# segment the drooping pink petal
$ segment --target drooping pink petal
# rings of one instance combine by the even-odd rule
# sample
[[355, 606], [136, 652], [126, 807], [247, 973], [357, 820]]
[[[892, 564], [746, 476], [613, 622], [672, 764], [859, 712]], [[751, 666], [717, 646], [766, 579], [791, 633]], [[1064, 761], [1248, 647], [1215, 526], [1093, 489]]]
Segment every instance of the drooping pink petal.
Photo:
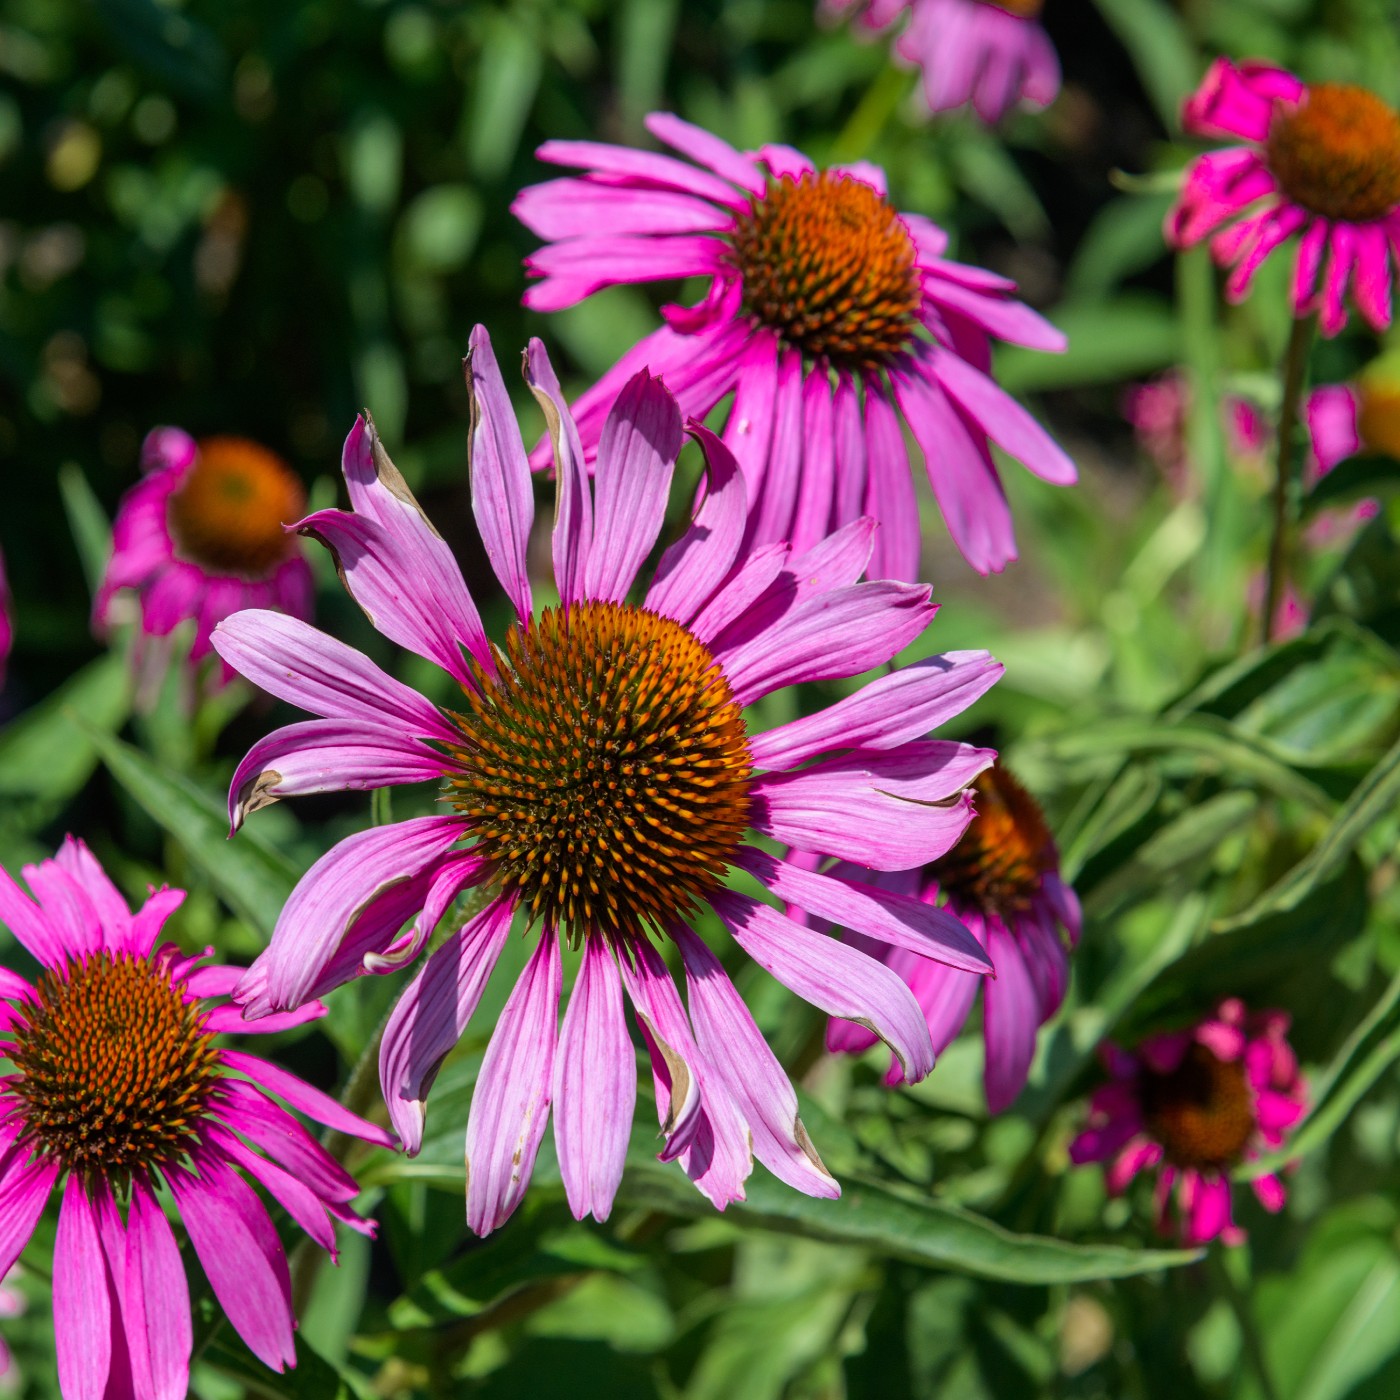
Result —
[[1281, 1211], [1286, 1203], [1287, 1195], [1286, 1189], [1281, 1179], [1276, 1174], [1266, 1174], [1255, 1179], [1252, 1184], [1256, 1195], [1262, 1206], [1271, 1213], [1276, 1214]]
[[794, 551], [805, 551], [826, 537], [833, 527], [833, 506], [836, 484], [833, 393], [825, 370], [807, 375], [803, 385], [802, 448], [802, 475], [791, 526], [790, 543]]
[[210, 1123], [205, 1130], [203, 1145], [207, 1152], [219, 1154], [230, 1163], [240, 1167], [272, 1197], [309, 1238], [331, 1255], [333, 1263], [339, 1261], [335, 1234], [325, 1203], [317, 1197], [313, 1189], [273, 1161], [251, 1150], [230, 1133]]
[[[872, 513], [867, 503], [867, 474], [866, 427], [862, 419], [860, 400], [850, 373], [842, 372], [839, 376], [833, 403], [833, 427], [836, 474], [832, 520], [832, 528], [840, 528], [863, 514]], [[893, 576], [876, 569], [874, 577]]]
[[[463, 836], [460, 819], [446, 816], [427, 816], [353, 833], [320, 858], [296, 885], [281, 913], [269, 944], [253, 965], [264, 972], [271, 1010], [292, 1010], [313, 996], [320, 972], [330, 963], [349, 931], [384, 894], [407, 882], [427, 879], [433, 868]], [[395, 918], [388, 934], [396, 933], [401, 919]]]
[[242, 1051], [226, 1048], [220, 1052], [226, 1068], [245, 1075], [258, 1086], [277, 1095], [309, 1117], [336, 1131], [349, 1134], [378, 1145], [392, 1147], [396, 1145], [392, 1134], [347, 1109], [332, 1097], [271, 1061]]
[[579, 433], [542, 342], [532, 337], [522, 362], [526, 383], [545, 415], [556, 470], [557, 498], [552, 540], [555, 578], [562, 602], [567, 607], [584, 596], [584, 579], [590, 566], [593, 535], [593, 505]]
[[778, 388], [779, 341], [771, 331], [760, 330], [751, 337], [739, 354], [735, 366], [735, 397], [724, 427], [723, 440], [733, 453], [744, 473], [749, 510], [761, 499], [773, 437]]
[[[772, 434], [767, 446], [760, 482], [749, 479], [751, 511], [746, 543], [751, 545], [782, 541], [791, 543], [793, 518], [799, 495], [805, 490], [804, 461], [804, 383], [803, 358], [800, 352], [789, 347], [779, 351], [772, 413]], [[746, 469], [750, 461], [735, 450]]]
[[985, 1054], [984, 1083], [989, 1111], [996, 1114], [1009, 1108], [1024, 1087], [1034, 1055], [1037, 1031], [1041, 1021], [1034, 988], [1017, 941], [999, 920], [991, 920], [988, 927], [990, 957], [997, 971], [994, 979], [986, 979], [983, 989]]
[[478, 1235], [490, 1233], [508, 1218], [525, 1194], [550, 1111], [562, 973], [557, 933], [550, 927], [541, 932], [536, 949], [505, 1005], [489, 1042], [473, 1094], [466, 1132], [467, 1224]]
[[214, 632], [214, 650], [242, 675], [276, 697], [322, 717], [395, 725], [416, 736], [452, 743], [461, 738], [431, 703], [413, 689], [394, 679], [358, 651], [298, 620], [269, 610], [249, 609], [225, 619]]
[[706, 474], [701, 501], [685, 534], [662, 554], [646, 598], [646, 608], [684, 624], [689, 622], [713, 595], [728, 574], [738, 554], [747, 512], [744, 480], [732, 453], [716, 435], [693, 419], [685, 426], [706, 454]]
[[81, 1173], [70, 1173], [62, 1198], [55, 1243], [53, 1284], [55, 1343], [58, 1373], [62, 1394], [75, 1400], [103, 1400], [112, 1358], [112, 1310], [111, 1285], [95, 1212]]
[[389, 1115], [410, 1156], [421, 1148], [428, 1090], [443, 1060], [459, 1040], [477, 1006], [508, 934], [514, 907], [508, 900], [496, 899], [437, 948], [397, 1003], [387, 1024], [380, 1052], [380, 1082]]
[[690, 623], [690, 631], [700, 640], [711, 646], [730, 627], [740, 622], [756, 600], [764, 595], [780, 577], [788, 560], [789, 552], [785, 544], [774, 544], [754, 549], [736, 565], [709, 601]]
[[295, 1364], [290, 1279], [286, 1256], [269, 1216], [253, 1190], [217, 1156], [210, 1152], [197, 1157], [198, 1178], [183, 1168], [171, 1168], [166, 1175], [192, 1244], [217, 1299], [232, 1326], [257, 1358], [276, 1372]]
[[810, 715], [789, 722], [750, 738], [750, 752], [756, 767], [774, 771], [792, 769], [835, 749], [894, 749], [935, 729], [960, 714], [996, 682], [1005, 669], [986, 652], [962, 651], [926, 658], [869, 682], [853, 695]]
[[479, 324], [471, 331], [467, 369], [471, 408], [469, 464], [473, 513], [491, 566], [522, 622], [533, 614], [532, 595], [526, 567], [526, 552], [534, 514], [534, 500], [529, 467], [519, 427], [485, 328]]
[[797, 906], [810, 914], [884, 943], [971, 972], [991, 972], [993, 964], [976, 939], [952, 913], [920, 900], [884, 891], [873, 885], [807, 870], [748, 846], [738, 851], [735, 861], [780, 899]]
[[893, 1050], [910, 1082], [918, 1082], [932, 1069], [934, 1057], [928, 1029], [916, 1001], [901, 979], [881, 963], [829, 937], [804, 929], [777, 911], [744, 896], [724, 891], [712, 895], [709, 901], [744, 950], [792, 992], [827, 1013], [871, 1028]]
[[754, 828], [800, 849], [832, 855], [880, 870], [902, 870], [924, 865], [949, 851], [965, 830], [973, 809], [965, 787], [994, 761], [994, 752], [942, 741], [917, 741], [885, 753], [860, 752], [820, 762], [795, 773], [766, 774], [753, 782]]
[[723, 1081], [751, 1128], [755, 1155], [785, 1184], [813, 1196], [835, 1198], [841, 1190], [823, 1164], [799, 1116], [796, 1095], [787, 1076], [755, 1024], [745, 1004], [715, 956], [691, 930], [679, 924], [671, 931], [681, 950], [686, 971], [690, 1010], [698, 1042], [714, 1073]]
[[675, 400], [662, 383], [643, 370], [623, 389], [602, 429], [595, 475], [595, 529], [584, 586], [589, 599], [623, 602], [663, 523], [673, 469], [682, 443], [682, 420]]
[[565, 1015], [554, 1071], [554, 1123], [556, 1148], [569, 1205], [577, 1220], [591, 1214], [600, 1222], [607, 1220], [622, 1176], [636, 1100], [636, 1060], [626, 1027], [621, 979], [605, 940], [596, 934], [585, 938], [582, 962]]
[[238, 831], [248, 815], [284, 797], [332, 791], [363, 791], [385, 786], [435, 780], [443, 776], [445, 757], [399, 725], [362, 720], [320, 719], [287, 725], [256, 742], [241, 761], [230, 784], [229, 809], [231, 828]]
[[31, 1156], [27, 1147], [14, 1145], [12, 1135], [0, 1160], [0, 1254], [0, 1277], [12, 1267], [29, 1240], [62, 1169], [56, 1160], [46, 1156]]
[[150, 1387], [151, 1400], [183, 1400], [188, 1390], [192, 1329], [188, 1286], [180, 1251], [168, 1222], [145, 1180], [138, 1174], [132, 1178], [126, 1229], [124, 1312], [127, 1342], [134, 1374]]
[[921, 532], [919, 513], [903, 430], [887, 396], [882, 387], [868, 384], [865, 403], [865, 440], [866, 482], [862, 510], [879, 522], [870, 569], [870, 577], [915, 583], [920, 576]]
[[1193, 1173], [1194, 1181], [1189, 1178], [1184, 1182], [1181, 1205], [1187, 1216], [1185, 1223], [1185, 1237], [1188, 1244], [1204, 1244], [1214, 1239], [1228, 1229], [1231, 1223], [1230, 1183], [1228, 1178], [1218, 1174]]

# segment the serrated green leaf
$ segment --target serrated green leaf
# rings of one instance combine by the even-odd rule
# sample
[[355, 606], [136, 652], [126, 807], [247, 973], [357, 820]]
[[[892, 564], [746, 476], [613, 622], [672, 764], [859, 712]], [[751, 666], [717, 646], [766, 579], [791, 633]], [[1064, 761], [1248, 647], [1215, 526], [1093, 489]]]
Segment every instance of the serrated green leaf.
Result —
[[267, 938], [300, 873], [294, 865], [256, 833], [246, 829], [230, 840], [226, 807], [221, 798], [199, 787], [186, 777], [167, 770], [139, 750], [108, 734], [83, 726], [112, 775], [147, 814], [173, 838], [193, 864], [201, 870], [231, 909]]

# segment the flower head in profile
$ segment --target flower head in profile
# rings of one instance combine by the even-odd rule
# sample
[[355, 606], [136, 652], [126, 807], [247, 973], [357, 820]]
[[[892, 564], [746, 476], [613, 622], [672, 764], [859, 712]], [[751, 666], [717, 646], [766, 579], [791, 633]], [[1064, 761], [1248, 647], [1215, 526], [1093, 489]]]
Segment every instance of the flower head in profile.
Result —
[[1039, 21], [1043, 0], [819, 0], [818, 13], [833, 20], [854, 13], [857, 27], [869, 32], [880, 32], [907, 15], [908, 23], [893, 44], [896, 55], [919, 70], [923, 100], [931, 113], [938, 113], [970, 106], [984, 122], [995, 125], [1019, 104], [1036, 110], [1048, 106], [1060, 91], [1061, 74], [1057, 53]]
[[1345, 83], [1306, 84], [1286, 71], [1260, 63], [1236, 64], [1219, 58], [1183, 108], [1183, 127], [1190, 134], [1245, 142], [1201, 156], [1188, 167], [1181, 194], [1165, 223], [1169, 242], [1189, 247], [1208, 237], [1215, 262], [1231, 269], [1225, 291], [1233, 302], [1244, 299], [1258, 269], [1275, 250], [1296, 236], [1297, 248], [1290, 297], [1295, 316], [1317, 313], [1323, 334], [1333, 336], [1346, 325], [1348, 292], [1366, 321], [1378, 331], [1388, 328], [1392, 315], [1392, 261], [1400, 234], [1400, 116], [1370, 91]]
[[[1279, 1146], [1307, 1109], [1306, 1089], [1287, 1038], [1289, 1017], [1279, 1010], [1248, 1014], [1239, 999], [1228, 999], [1209, 1017], [1190, 1030], [1151, 1036], [1131, 1054], [1109, 1045], [1104, 1053], [1112, 1079], [1092, 1096], [1088, 1126], [1069, 1147], [1074, 1162], [1104, 1161], [1109, 1191], [1119, 1195], [1140, 1172], [1156, 1169], [1157, 1225], [1163, 1234], [1173, 1233], [1173, 1198], [1175, 1203], [1175, 1232], [1188, 1244], [1202, 1244], [1218, 1237], [1231, 1244], [1244, 1238], [1232, 1215], [1230, 1173], [1235, 1167]], [[1262, 1174], [1251, 1183], [1260, 1202], [1271, 1213], [1281, 1209], [1287, 1194], [1278, 1175]]]
[[975, 569], [997, 572], [1017, 555], [1010, 513], [990, 450], [993, 442], [1047, 481], [1073, 483], [1074, 466], [1034, 418], [999, 386], [989, 372], [992, 336], [1044, 350], [1063, 350], [1063, 336], [1012, 296], [1014, 284], [989, 272], [945, 259], [946, 234], [926, 218], [898, 212], [888, 200], [883, 172], [869, 164], [819, 170], [801, 153], [780, 145], [748, 155], [670, 114], [652, 114], [647, 128], [687, 159], [590, 142], [547, 141], [538, 158], [586, 172], [523, 189], [512, 208], [547, 244], [526, 261], [539, 282], [525, 293], [526, 305], [545, 312], [570, 306], [608, 286], [698, 276], [709, 280], [699, 304], [664, 308], [665, 325], [640, 341], [576, 403], [577, 422], [586, 456], [594, 457], [610, 406], [624, 383], [644, 365], [665, 379], [685, 415], [702, 418], [732, 394], [723, 436], [745, 473], [752, 517], [746, 547], [789, 541], [799, 553], [864, 514], [879, 521], [872, 575], [911, 582], [919, 575], [919, 516], [901, 419], [911, 431], [953, 540]]
[[[290, 467], [268, 449], [240, 437], [213, 437], [197, 442], [179, 428], [153, 429], [142, 448], [143, 479], [122, 499], [113, 527], [113, 551], [95, 601], [94, 622], [100, 632], [132, 615], [137, 623], [137, 663], [147, 689], [158, 684], [170, 660], [175, 629], [188, 622], [194, 630], [188, 658], [195, 667], [211, 654], [210, 637], [216, 623], [231, 613], [251, 606], [276, 608], [299, 618], [311, 617], [313, 580], [297, 539], [283, 528], [305, 512], [305, 491]], [[218, 666], [214, 681], [225, 684], [233, 673]]]
[[[958, 1035], [981, 986], [983, 994], [984, 1086], [990, 1112], [1008, 1109], [1024, 1087], [1034, 1053], [1038, 1029], [1056, 1013], [1063, 999], [1069, 971], [1065, 933], [1071, 945], [1078, 940], [1081, 922], [1078, 899], [1060, 876], [1057, 850], [1036, 802], [1000, 762], [979, 775], [973, 786], [976, 815], [958, 845], [922, 869], [866, 876], [873, 884], [933, 904], [942, 904], [975, 934], [997, 970], [993, 980], [908, 956], [900, 949], [878, 946], [856, 933], [844, 932], [843, 939], [888, 963], [911, 988], [926, 1016], [936, 1052], [940, 1052]], [[864, 1027], [834, 1019], [828, 1028], [828, 1049], [856, 1053], [875, 1043]], [[897, 1062], [891, 1064], [887, 1082], [900, 1083], [904, 1077]]]
[[242, 970], [209, 964], [160, 941], [163, 924], [184, 897], [181, 891], [161, 888], [134, 914], [83, 843], [68, 838], [55, 858], [24, 869], [32, 898], [0, 868], [0, 920], [43, 969], [35, 982], [0, 968], [1, 1049], [13, 1068], [0, 1079], [0, 1193], [6, 1225], [0, 1250], [0, 1275], [13, 1266], [55, 1189], [62, 1193], [52, 1267], [58, 1377], [64, 1395], [79, 1400], [109, 1396], [185, 1396], [193, 1333], [184, 1264], [162, 1200], [173, 1203], [224, 1314], [256, 1356], [278, 1371], [295, 1362], [288, 1263], [271, 1218], [245, 1176], [260, 1185], [314, 1241], [334, 1253], [336, 1220], [369, 1234], [373, 1226], [352, 1213], [356, 1184], [274, 1097], [339, 1130], [388, 1145], [393, 1139], [285, 1070], [220, 1042], [220, 1033], [274, 1031], [323, 1014], [316, 1003], [250, 1027], [227, 999]]
[[[788, 988], [829, 1013], [871, 1024], [917, 1081], [934, 1063], [928, 1028], [908, 987], [880, 961], [799, 925], [771, 904], [725, 887], [730, 872], [746, 872], [780, 901], [970, 972], [989, 967], [980, 946], [954, 918], [919, 901], [810, 871], [744, 843], [749, 833], [887, 871], [938, 858], [958, 840], [972, 812], [966, 788], [992, 753], [923, 736], [985, 691], [1002, 669], [983, 652], [937, 656], [877, 679], [826, 710], [761, 731], [751, 729], [744, 706], [797, 683], [856, 675], [884, 663], [925, 630], [934, 614], [927, 586], [862, 581], [875, 529], [863, 518], [801, 554], [780, 543], [744, 551], [745, 485], [732, 456], [708, 429], [690, 424], [708, 459], [708, 490], [691, 523], [650, 568], [684, 431], [674, 398], [645, 370], [626, 383], [605, 423], [591, 483], [573, 421], [541, 344], [531, 342], [525, 375], [549, 422], [558, 471], [552, 562], [560, 604], [537, 608], [525, 562], [534, 509], [529, 461], [486, 332], [475, 329], [470, 350], [472, 506], [488, 557], [515, 614], [503, 637], [490, 641], [455, 562], [364, 420], [349, 433], [343, 463], [353, 511], [322, 510], [303, 524], [335, 551], [346, 585], [382, 634], [444, 668], [462, 694], [453, 710], [440, 709], [345, 645], [285, 616], [251, 610], [226, 620], [214, 634], [221, 656], [268, 691], [323, 717], [276, 731], [247, 754], [232, 780], [231, 820], [290, 794], [434, 782], [447, 810], [352, 834], [317, 862], [293, 891], [270, 943], [237, 992], [251, 1016], [294, 1007], [362, 972], [389, 972], [413, 959], [461, 890], [479, 887], [485, 906], [430, 956], [392, 1013], [383, 1042], [380, 1079], [392, 1119], [410, 1152], [421, 1144], [428, 1087], [472, 1015], [517, 915], [534, 947], [490, 1037], [466, 1127], [467, 1223], [481, 1234], [497, 1227], [522, 1200], [551, 1110], [563, 1182], [575, 1215], [608, 1216], [621, 1177], [636, 1095], [636, 1059], [624, 1012], [629, 1000], [651, 1061], [665, 1149], [717, 1206], [742, 1197], [754, 1155], [787, 1184], [816, 1196], [839, 1194], [801, 1123], [793, 1088], [717, 958], [690, 923], [708, 905], [746, 953]], [[581, 967], [559, 1029], [563, 943], [581, 949]], [[674, 945], [688, 995], [684, 1005], [660, 948]]]

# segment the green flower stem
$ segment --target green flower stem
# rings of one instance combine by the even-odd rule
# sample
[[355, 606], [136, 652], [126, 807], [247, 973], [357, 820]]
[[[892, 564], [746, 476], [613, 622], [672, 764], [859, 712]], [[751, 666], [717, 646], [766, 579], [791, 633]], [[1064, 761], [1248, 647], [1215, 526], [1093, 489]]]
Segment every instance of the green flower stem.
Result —
[[1292, 563], [1296, 484], [1294, 478], [1299, 415], [1314, 327], [1313, 317], [1301, 317], [1294, 320], [1282, 366], [1282, 393], [1277, 436], [1277, 461], [1273, 495], [1273, 517], [1262, 622], [1262, 640], [1266, 645], [1273, 640], [1276, 615], [1284, 593]]
[[1240, 1331], [1243, 1353], [1254, 1373], [1264, 1400], [1280, 1400], [1280, 1394], [1273, 1380], [1250, 1299], [1243, 1292], [1231, 1272], [1225, 1249], [1217, 1245], [1209, 1250], [1209, 1269], [1214, 1276], [1218, 1292], [1231, 1309]]

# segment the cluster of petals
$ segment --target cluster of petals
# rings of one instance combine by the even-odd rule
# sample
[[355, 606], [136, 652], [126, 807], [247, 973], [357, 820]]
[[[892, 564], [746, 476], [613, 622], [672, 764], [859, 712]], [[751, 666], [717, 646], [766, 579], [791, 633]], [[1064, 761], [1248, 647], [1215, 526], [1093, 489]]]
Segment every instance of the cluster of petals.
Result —
[[908, 22], [893, 44], [896, 55], [919, 70], [923, 101], [932, 114], [969, 106], [985, 122], [995, 126], [1017, 105], [1042, 110], [1056, 98], [1062, 81], [1057, 53], [1043, 27], [1031, 13], [1014, 13], [1015, 7], [998, 5], [995, 0], [819, 0], [818, 13], [833, 20], [855, 13], [854, 24], [866, 32], [879, 33], [907, 15]]
[[[175, 427], [159, 427], [148, 434], [141, 451], [142, 479], [123, 497], [113, 523], [112, 552], [94, 602], [93, 625], [103, 635], [116, 623], [134, 619], [137, 625], [133, 656], [143, 683], [157, 686], [174, 655], [174, 636], [183, 623], [193, 625], [187, 660], [195, 668], [211, 655], [211, 635], [216, 624], [234, 612], [251, 607], [275, 608], [299, 618], [312, 616], [312, 580], [308, 564], [294, 546], [271, 568], [250, 573], [213, 568], [183, 552], [171, 528], [170, 503], [196, 466], [199, 446], [187, 432]], [[218, 685], [227, 683], [233, 672], [220, 665], [211, 677]]]
[[1275, 125], [1296, 115], [1309, 102], [1309, 86], [1287, 71], [1256, 61], [1238, 65], [1222, 57], [1211, 66], [1200, 86], [1184, 103], [1182, 121], [1187, 134], [1245, 142], [1200, 156], [1188, 166], [1179, 198], [1166, 218], [1167, 241], [1178, 247], [1190, 247], [1209, 237], [1212, 256], [1219, 265], [1230, 269], [1225, 288], [1229, 301], [1244, 300], [1259, 269], [1272, 253], [1296, 235], [1297, 249], [1289, 296], [1295, 316], [1317, 313], [1323, 335], [1334, 336], [1346, 325], [1348, 292], [1366, 321], [1379, 332], [1388, 328], [1392, 315], [1392, 260], [1400, 243], [1400, 205], [1376, 217], [1359, 220], [1333, 217], [1292, 197], [1270, 162], [1268, 142]]
[[[1046, 873], [1024, 908], [1005, 912], [970, 899], [946, 896], [932, 870], [864, 874], [869, 883], [932, 905], [942, 903], [977, 937], [995, 968], [995, 978], [984, 978], [924, 959], [911, 958], [901, 949], [876, 944], [851, 930], [842, 931], [843, 940], [885, 961], [909, 985], [926, 1017], [936, 1054], [953, 1042], [965, 1023], [980, 988], [983, 994], [984, 1088], [989, 1112], [1000, 1113], [1009, 1108], [1024, 1088], [1034, 1056], [1038, 1030], [1060, 1010], [1068, 984], [1070, 948], [1077, 943], [1083, 921], [1077, 896], [1056, 870]], [[831, 1020], [826, 1045], [834, 1052], [861, 1053], [876, 1043], [866, 1029], [848, 1021]], [[885, 1082], [898, 1085], [905, 1077], [897, 1061], [892, 1061]], [[842, 872], [855, 879], [855, 870]]]
[[[800, 552], [865, 514], [880, 523], [871, 575], [913, 582], [920, 574], [919, 515], [901, 418], [912, 434], [952, 539], [979, 572], [999, 571], [1017, 555], [1010, 511], [989, 447], [992, 442], [1048, 482], [1067, 486], [1077, 479], [1073, 463], [1033, 417], [991, 377], [991, 337], [1050, 352], [1064, 350], [1064, 335], [1012, 296], [1016, 284], [988, 271], [946, 259], [947, 235], [931, 220], [909, 213], [896, 215], [910, 243], [918, 286], [917, 323], [902, 348], [877, 369], [834, 369], [824, 358], [810, 359], [745, 309], [744, 285], [731, 251], [738, 222], [764, 203], [774, 183], [814, 175], [817, 169], [801, 151], [775, 144], [747, 154], [671, 114], [652, 114], [648, 131], [684, 158], [587, 141], [548, 141], [536, 152], [541, 160], [586, 172], [522, 189], [512, 208], [524, 224], [547, 243], [526, 261], [538, 282], [525, 292], [525, 305], [541, 311], [562, 310], [609, 286], [698, 277], [710, 279], [700, 303], [663, 308], [664, 325], [641, 340], [576, 401], [576, 420], [585, 453], [592, 460], [609, 410], [620, 389], [644, 365], [665, 381], [686, 416], [701, 419], [733, 395], [722, 437], [745, 472], [752, 515], [745, 542], [751, 546], [786, 541]], [[887, 197], [884, 171], [865, 162], [835, 170]], [[547, 465], [547, 445], [540, 446], [534, 464]]]
[[[1307, 1108], [1306, 1088], [1287, 1036], [1290, 1020], [1285, 1012], [1272, 1010], [1249, 1014], [1237, 998], [1223, 1000], [1213, 1014], [1189, 1030], [1150, 1036], [1132, 1054], [1108, 1044], [1102, 1054], [1112, 1079], [1093, 1094], [1087, 1128], [1070, 1144], [1070, 1158], [1077, 1163], [1104, 1161], [1109, 1192], [1120, 1195], [1138, 1174], [1156, 1169], [1155, 1199], [1160, 1233], [1176, 1233], [1188, 1245], [1204, 1244], [1216, 1238], [1235, 1244], [1245, 1237], [1233, 1220], [1230, 1169], [1283, 1145], [1287, 1132], [1301, 1119]], [[1234, 1161], [1207, 1166], [1175, 1160], [1165, 1134], [1154, 1131], [1143, 1095], [1145, 1081], [1177, 1072], [1194, 1046], [1201, 1046], [1217, 1063], [1241, 1067], [1250, 1121], [1248, 1134]], [[1269, 1212], [1279, 1212], [1286, 1200], [1285, 1184], [1277, 1174], [1263, 1173], [1250, 1183], [1259, 1201]]]
[[[651, 938], [535, 925], [535, 946], [489, 1038], [466, 1128], [468, 1225], [482, 1234], [498, 1226], [522, 1200], [551, 1110], [563, 1182], [574, 1214], [606, 1218], [621, 1178], [636, 1096], [636, 1060], [624, 1013], [629, 1000], [652, 1065], [665, 1148], [716, 1206], [742, 1198], [754, 1155], [788, 1185], [817, 1196], [839, 1194], [798, 1119], [796, 1094], [719, 961], [681, 918], [653, 932], [678, 948], [688, 1005]], [[684, 428], [674, 397], [645, 371], [627, 383], [605, 423], [591, 481], [573, 420], [541, 344], [530, 343], [524, 373], [551, 426], [557, 481], [552, 568], [562, 607], [625, 603], [635, 584], [645, 611], [678, 624], [709, 651], [739, 705], [798, 683], [857, 675], [882, 664], [926, 629], [934, 613], [927, 586], [861, 580], [875, 528], [862, 518], [804, 552], [779, 543], [745, 551], [745, 478], [719, 439], [695, 421], [687, 426], [707, 457], [707, 487], [690, 523], [640, 584], [660, 531]], [[292, 1008], [363, 972], [392, 972], [415, 957], [460, 892], [479, 885], [489, 902], [429, 956], [392, 1013], [383, 1042], [380, 1078], [391, 1118], [410, 1153], [421, 1145], [429, 1085], [471, 1018], [507, 937], [518, 899], [481, 854], [471, 818], [459, 810], [367, 829], [340, 842], [304, 876], [237, 994], [251, 1017]], [[972, 814], [966, 786], [994, 757], [989, 751], [923, 737], [983, 693], [1002, 670], [985, 652], [934, 657], [878, 678], [834, 706], [746, 737], [753, 770], [748, 826], [759, 836], [877, 869], [905, 869], [954, 845]], [[265, 690], [321, 717], [274, 732], [247, 755], [232, 780], [231, 819], [287, 795], [452, 778], [463, 734], [447, 713], [346, 645], [284, 615], [252, 610], [227, 619], [214, 634], [221, 656]], [[442, 667], [468, 694], [507, 661], [489, 639], [457, 565], [364, 420], [345, 441], [344, 472], [353, 511], [322, 510], [305, 525], [335, 550], [348, 589], [383, 636]], [[927, 1024], [906, 984], [880, 962], [800, 925], [769, 903], [720, 887], [706, 900], [743, 950], [790, 990], [831, 1014], [871, 1023], [916, 1081], [934, 1064]], [[534, 514], [530, 463], [486, 333], [478, 326], [470, 341], [472, 507], [489, 560], [523, 630], [537, 624], [526, 555]], [[807, 912], [972, 972], [990, 966], [977, 941], [945, 911], [738, 845], [731, 864]], [[560, 1028], [561, 938], [582, 942], [582, 966]]]
[[[0, 1079], [0, 1275], [16, 1263], [55, 1188], [62, 1191], [52, 1272], [58, 1374], [63, 1395], [79, 1400], [185, 1396], [193, 1335], [184, 1262], [161, 1199], [171, 1200], [223, 1312], [254, 1354], [277, 1371], [295, 1363], [290, 1281], [286, 1255], [266, 1208], [245, 1176], [257, 1182], [316, 1243], [335, 1254], [335, 1221], [370, 1235], [374, 1225], [352, 1212], [357, 1184], [275, 1097], [324, 1125], [387, 1146], [393, 1138], [284, 1069], [245, 1051], [219, 1046], [215, 1079], [188, 1147], [179, 1159], [132, 1171], [125, 1188], [93, 1170], [67, 1170], [29, 1122], [21, 1077], [13, 1071]], [[190, 957], [160, 939], [165, 921], [184, 899], [182, 891], [162, 887], [134, 914], [86, 846], [70, 836], [53, 859], [23, 868], [33, 899], [0, 868], [0, 920], [47, 973], [68, 980], [97, 957], [141, 959], [189, 1004], [200, 1006], [201, 1033], [261, 1033], [281, 1030], [324, 1014], [319, 1003], [249, 1026], [228, 998], [243, 970], [209, 963], [209, 951]], [[9, 1047], [40, 994], [19, 972], [0, 968], [0, 1042]]]

